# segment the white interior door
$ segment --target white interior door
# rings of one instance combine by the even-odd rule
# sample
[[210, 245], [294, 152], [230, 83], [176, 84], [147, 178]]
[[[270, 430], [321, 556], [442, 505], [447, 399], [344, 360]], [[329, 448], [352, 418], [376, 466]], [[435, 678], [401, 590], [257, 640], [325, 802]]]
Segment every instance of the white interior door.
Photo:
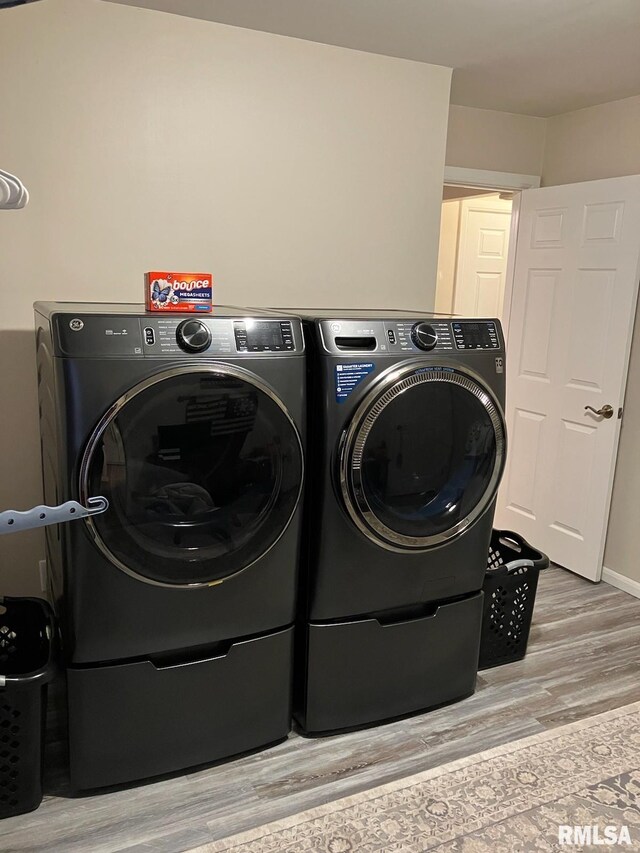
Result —
[[501, 317], [505, 285], [511, 214], [511, 201], [497, 197], [464, 199], [461, 203], [459, 246], [453, 312], [461, 316], [474, 317]]
[[600, 579], [615, 464], [638, 287], [640, 248], [640, 176], [635, 176], [523, 191], [520, 202], [507, 352], [507, 418], [509, 441], [507, 468], [499, 496], [496, 526], [518, 531], [558, 563], [590, 579]]

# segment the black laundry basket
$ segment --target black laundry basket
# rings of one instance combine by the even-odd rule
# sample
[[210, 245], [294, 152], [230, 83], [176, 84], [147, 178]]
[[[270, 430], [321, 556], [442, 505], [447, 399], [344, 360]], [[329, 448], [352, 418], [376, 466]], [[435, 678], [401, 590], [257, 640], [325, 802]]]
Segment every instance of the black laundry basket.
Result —
[[42, 800], [42, 774], [47, 685], [55, 673], [56, 637], [53, 612], [46, 601], [36, 598], [21, 598], [3, 597], [0, 601], [0, 818], [21, 814], [36, 809]]
[[548, 568], [549, 560], [545, 554], [535, 549], [521, 536], [511, 531], [493, 530], [488, 556], [488, 565], [483, 586], [484, 596], [483, 614], [479, 660], [479, 669], [485, 669], [522, 659], [526, 652], [540, 569]]

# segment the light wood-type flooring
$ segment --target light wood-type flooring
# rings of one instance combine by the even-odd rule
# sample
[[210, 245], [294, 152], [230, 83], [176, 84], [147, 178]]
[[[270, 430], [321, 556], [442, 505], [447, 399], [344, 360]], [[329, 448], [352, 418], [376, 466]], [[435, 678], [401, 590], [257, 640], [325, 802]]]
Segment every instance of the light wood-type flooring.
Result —
[[26, 851], [110, 853], [177, 853], [218, 838], [511, 741], [640, 699], [640, 601], [604, 583], [595, 585], [553, 566], [541, 575], [528, 652], [525, 660], [479, 673], [476, 695], [456, 704], [379, 727], [322, 739], [305, 739], [296, 734], [272, 748], [225, 763], [127, 789], [74, 798], [65, 794], [64, 747], [59, 726], [52, 722], [46, 785], [48, 793], [41, 807], [33, 813], [0, 821], [0, 851]]

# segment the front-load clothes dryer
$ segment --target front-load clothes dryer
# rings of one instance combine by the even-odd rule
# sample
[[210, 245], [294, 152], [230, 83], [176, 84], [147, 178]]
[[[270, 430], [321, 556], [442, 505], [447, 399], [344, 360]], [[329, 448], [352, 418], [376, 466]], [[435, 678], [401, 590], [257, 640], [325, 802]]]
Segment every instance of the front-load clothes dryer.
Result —
[[300, 321], [218, 306], [209, 315], [147, 314], [141, 306], [36, 303], [37, 351], [45, 502], [51, 504], [103, 494], [110, 501], [108, 512], [81, 522], [47, 529], [47, 554], [52, 595], [60, 620], [66, 662], [71, 786], [77, 790], [128, 782], [204, 763], [263, 746], [286, 737], [290, 729], [293, 643], [304, 458], [305, 360]]
[[482, 591], [496, 495], [504, 465], [506, 442], [504, 415], [505, 353], [500, 321], [416, 315], [410, 312], [338, 311], [301, 311], [309, 359], [309, 466], [305, 524], [308, 544], [303, 556], [295, 714], [303, 731], [316, 734], [365, 725], [446, 703], [471, 694], [475, 686], [482, 607]]

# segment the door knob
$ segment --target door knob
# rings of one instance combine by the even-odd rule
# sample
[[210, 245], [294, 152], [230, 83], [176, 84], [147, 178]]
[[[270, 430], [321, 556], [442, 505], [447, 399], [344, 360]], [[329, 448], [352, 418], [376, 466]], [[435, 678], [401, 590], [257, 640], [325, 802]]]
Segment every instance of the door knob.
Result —
[[613, 415], [614, 411], [613, 407], [608, 404], [604, 404], [601, 408], [597, 410], [591, 406], [585, 406], [585, 410], [588, 410], [592, 412], [596, 415], [601, 416], [606, 419], [610, 419]]

